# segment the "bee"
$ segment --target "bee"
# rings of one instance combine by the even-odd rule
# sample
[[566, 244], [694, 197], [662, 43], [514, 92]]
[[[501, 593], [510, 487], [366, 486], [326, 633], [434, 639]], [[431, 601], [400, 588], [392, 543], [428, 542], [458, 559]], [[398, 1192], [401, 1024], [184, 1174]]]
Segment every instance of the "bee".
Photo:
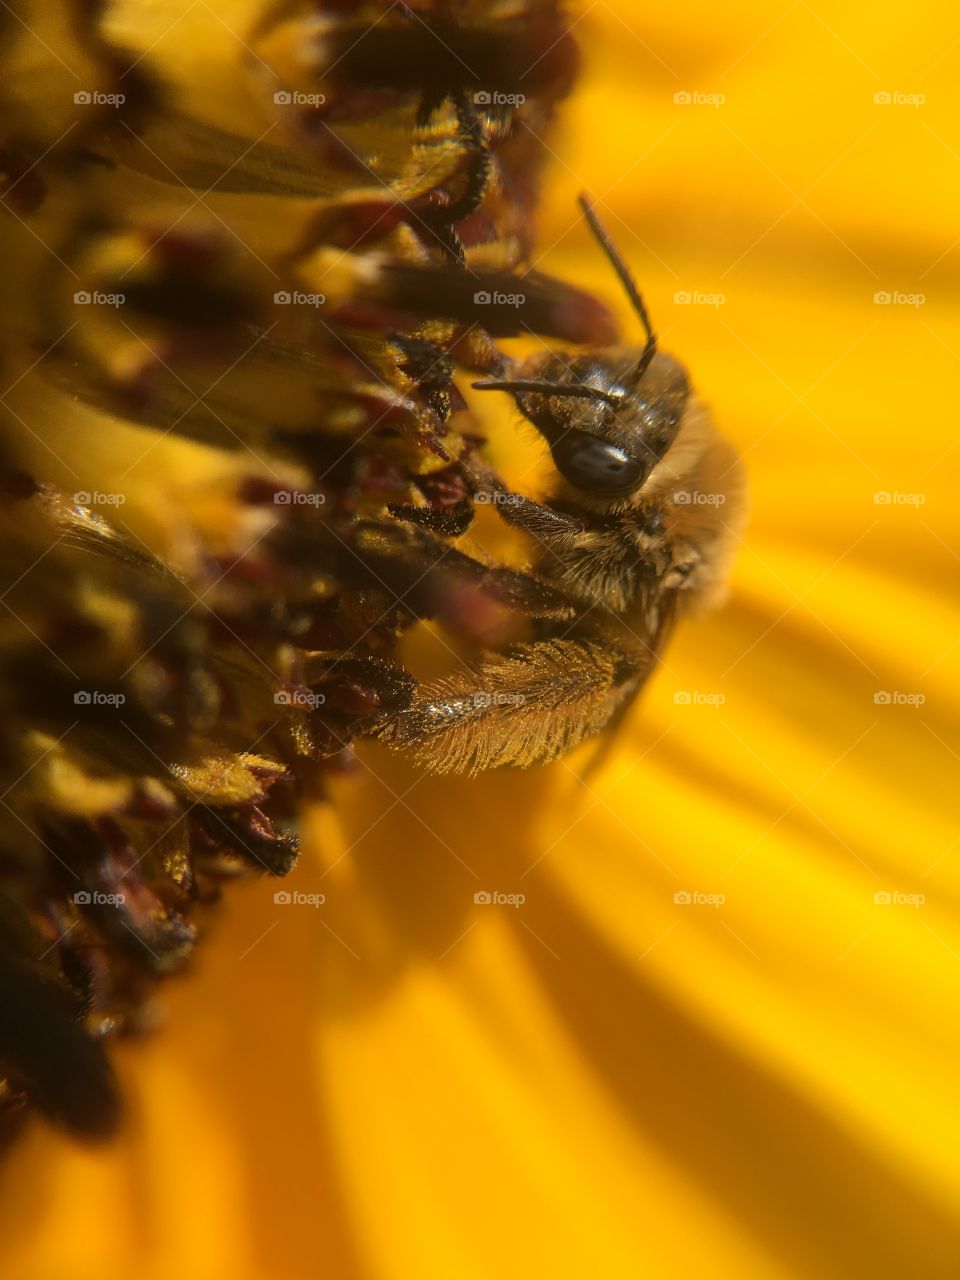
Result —
[[679, 616], [720, 602], [744, 517], [742, 467], [733, 448], [719, 435], [680, 362], [660, 350], [641, 295], [625, 263], [584, 195], [579, 202], [587, 223], [620, 282], [646, 334], [643, 346], [609, 346], [574, 355], [551, 349], [528, 360], [513, 375], [472, 383], [475, 390], [511, 393], [520, 412], [546, 441], [556, 473], [550, 494], [541, 502], [512, 492], [491, 473], [482, 481], [499, 516], [531, 540], [535, 549], [527, 576], [564, 600], [564, 608], [533, 619], [529, 639], [477, 655], [461, 671], [418, 686], [408, 707], [379, 726], [376, 735], [432, 772], [473, 774], [501, 766], [525, 767], [555, 759], [623, 717], [651, 673]]

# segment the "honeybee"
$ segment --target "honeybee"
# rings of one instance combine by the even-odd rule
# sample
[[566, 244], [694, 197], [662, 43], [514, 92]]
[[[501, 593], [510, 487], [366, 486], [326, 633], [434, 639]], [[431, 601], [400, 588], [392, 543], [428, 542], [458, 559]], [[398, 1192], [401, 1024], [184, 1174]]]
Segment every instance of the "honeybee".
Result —
[[479, 654], [466, 669], [418, 687], [409, 706], [379, 727], [378, 737], [431, 771], [473, 774], [501, 766], [525, 767], [554, 759], [623, 716], [651, 673], [679, 615], [720, 602], [744, 516], [742, 468], [734, 449], [716, 433], [707, 408], [692, 390], [683, 365], [659, 349], [641, 294], [586, 196], [578, 202], [594, 236], [618, 277], [646, 334], [643, 347], [609, 346], [578, 356], [552, 350], [529, 359], [511, 376], [472, 383], [478, 391], [506, 391], [547, 444], [557, 472], [551, 494], [542, 502], [511, 492], [492, 474], [481, 481], [501, 518], [531, 539], [536, 546], [528, 576], [561, 597], [565, 606], [533, 620], [530, 640]]

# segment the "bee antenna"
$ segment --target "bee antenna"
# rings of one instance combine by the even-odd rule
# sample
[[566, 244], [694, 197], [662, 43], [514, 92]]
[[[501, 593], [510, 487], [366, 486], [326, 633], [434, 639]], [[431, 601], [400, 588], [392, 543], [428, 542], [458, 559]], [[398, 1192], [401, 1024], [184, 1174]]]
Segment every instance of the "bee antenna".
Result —
[[623, 393], [604, 390], [583, 384], [555, 382], [533, 379], [508, 379], [472, 382], [472, 388], [480, 390], [495, 390], [556, 396], [604, 400], [613, 404], [620, 404], [623, 399]]
[[584, 193], [578, 197], [578, 203], [598, 243], [614, 269], [646, 333], [646, 342], [635, 370], [635, 377], [639, 380], [650, 364], [657, 349], [657, 343], [642, 296], [635, 283], [626, 264], [594, 211], [591, 201]]

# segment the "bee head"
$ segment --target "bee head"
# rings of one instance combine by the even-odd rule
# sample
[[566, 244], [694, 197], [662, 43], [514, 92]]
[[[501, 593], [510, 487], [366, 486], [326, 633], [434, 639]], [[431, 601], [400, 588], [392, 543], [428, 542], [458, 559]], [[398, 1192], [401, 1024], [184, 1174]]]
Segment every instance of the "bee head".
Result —
[[594, 498], [624, 498], [637, 491], [673, 443], [691, 390], [684, 369], [674, 360], [659, 350], [642, 298], [626, 266], [584, 196], [579, 201], [591, 229], [619, 277], [644, 328], [647, 339], [642, 349], [614, 348], [568, 360], [553, 352], [532, 358], [512, 379], [473, 383], [477, 389], [512, 391], [521, 411], [545, 437], [558, 470], [568, 483]]

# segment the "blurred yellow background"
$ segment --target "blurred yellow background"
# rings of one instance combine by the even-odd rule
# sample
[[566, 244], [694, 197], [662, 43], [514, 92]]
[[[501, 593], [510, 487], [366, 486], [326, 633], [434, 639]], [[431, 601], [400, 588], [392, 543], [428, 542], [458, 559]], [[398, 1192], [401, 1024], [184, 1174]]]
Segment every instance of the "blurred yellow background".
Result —
[[[681, 359], [747, 462], [752, 516], [725, 609], [682, 628], [600, 772], [580, 780], [589, 751], [548, 769], [467, 780], [432, 779], [370, 747], [363, 778], [340, 785], [335, 808], [310, 815], [305, 857], [286, 887], [326, 895], [322, 908], [277, 909], [265, 882], [234, 888], [189, 980], [171, 987], [164, 1034], [116, 1052], [134, 1117], [116, 1146], [92, 1154], [37, 1129], [0, 1171], [2, 1248], [10, 1280], [127, 1276], [281, 1280], [320, 1275], [386, 1280], [595, 1275], [605, 1277], [946, 1277], [960, 1274], [957, 1077], [960, 938], [957, 808], [957, 436], [960, 27], [949, 5], [640, 4], [588, 0], [574, 13], [586, 67], [556, 133], [539, 238], [542, 268], [597, 290], [636, 328], [573, 203], [588, 189], [641, 283], [663, 346]], [[518, 485], [537, 488], [509, 406], [485, 403], [498, 459]], [[520, 906], [475, 903], [475, 893], [523, 894]]]

